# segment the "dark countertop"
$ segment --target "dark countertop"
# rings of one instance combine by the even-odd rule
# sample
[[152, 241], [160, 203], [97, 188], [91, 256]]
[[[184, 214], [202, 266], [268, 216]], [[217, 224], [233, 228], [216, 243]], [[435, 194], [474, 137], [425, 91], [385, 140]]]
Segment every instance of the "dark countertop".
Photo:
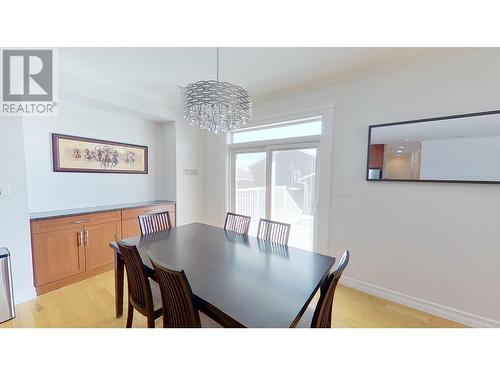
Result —
[[175, 201], [163, 200], [155, 200], [153, 201], [139, 202], [133, 203], [129, 203], [110, 205], [91, 207], [71, 209], [51, 211], [40, 212], [36, 213], [30, 213], [30, 221], [36, 221], [50, 219], [60, 218], [84, 214], [99, 213], [120, 210], [125, 209], [145, 207], [158, 205], [171, 204], [175, 204]]

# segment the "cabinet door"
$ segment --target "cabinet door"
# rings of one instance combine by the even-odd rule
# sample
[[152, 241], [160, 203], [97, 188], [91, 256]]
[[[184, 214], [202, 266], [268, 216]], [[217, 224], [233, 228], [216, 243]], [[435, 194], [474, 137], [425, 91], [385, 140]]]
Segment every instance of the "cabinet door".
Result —
[[122, 220], [122, 227], [123, 239], [139, 236], [141, 235], [141, 232], [139, 222], [137, 217], [135, 218], [126, 219]]
[[139, 236], [141, 235], [141, 232], [139, 223], [138, 214], [142, 215], [146, 215], [151, 214], [157, 212], [169, 211], [170, 219], [173, 228], [176, 224], [176, 213], [172, 204], [168, 206], [159, 208], [156, 206], [137, 209], [124, 210], [122, 222], [122, 231], [123, 239]]
[[174, 210], [169, 210], [169, 213], [172, 227], [175, 227], [176, 225], [176, 211]]
[[109, 243], [115, 240], [115, 236], [121, 238], [121, 222], [112, 222], [110, 223], [99, 224], [85, 227], [85, 258], [86, 270], [88, 271], [95, 268], [113, 263], [114, 259], [114, 251], [110, 248]]
[[72, 276], [85, 271], [83, 242], [81, 244], [80, 234], [83, 229], [70, 229], [52, 232], [36, 234], [33, 238], [33, 254], [35, 281], [37, 287]]

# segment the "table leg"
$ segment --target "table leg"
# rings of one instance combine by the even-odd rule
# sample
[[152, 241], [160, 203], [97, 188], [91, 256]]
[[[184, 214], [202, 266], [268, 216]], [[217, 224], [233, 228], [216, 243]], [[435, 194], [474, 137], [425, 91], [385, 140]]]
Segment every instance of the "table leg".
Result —
[[118, 252], [115, 252], [115, 260], [114, 264], [115, 272], [115, 298], [116, 318], [121, 317], [123, 313], [123, 305], [124, 283], [124, 264], [123, 260], [121, 256]]

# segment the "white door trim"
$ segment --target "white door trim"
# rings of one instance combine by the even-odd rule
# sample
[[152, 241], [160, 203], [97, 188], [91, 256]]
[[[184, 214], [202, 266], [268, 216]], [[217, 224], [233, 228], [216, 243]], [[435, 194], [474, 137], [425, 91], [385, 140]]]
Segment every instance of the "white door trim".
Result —
[[[262, 146], [271, 146], [275, 147], [291, 145], [302, 145], [306, 147], [316, 143], [318, 148], [316, 166], [317, 172], [315, 206], [316, 211], [315, 220], [314, 247], [315, 251], [326, 254], [332, 253], [329, 248], [330, 239], [329, 236], [330, 231], [331, 199], [331, 191], [333, 175], [331, 168], [333, 164], [333, 138], [334, 116], [334, 107], [321, 108], [298, 112], [265, 117], [254, 120], [248, 128], [268, 124], [280, 122], [285, 122], [314, 117], [322, 117], [322, 132], [321, 136], [298, 137], [297, 138], [247, 143], [233, 144], [228, 145], [227, 152], [227, 157], [230, 163], [228, 170], [232, 173], [228, 177], [228, 186], [230, 194], [229, 209], [234, 209], [234, 174], [233, 169], [235, 168], [234, 157], [234, 152], [250, 152], [260, 147], [262, 152]], [[266, 184], [268, 179], [272, 177], [266, 175]]]

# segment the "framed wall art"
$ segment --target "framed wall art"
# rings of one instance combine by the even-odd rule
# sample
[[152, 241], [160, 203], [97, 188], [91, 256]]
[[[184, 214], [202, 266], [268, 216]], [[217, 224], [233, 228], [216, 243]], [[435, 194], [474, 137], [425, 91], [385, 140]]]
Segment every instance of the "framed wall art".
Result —
[[53, 169], [56, 172], [104, 173], [148, 174], [148, 147], [138, 145], [74, 136], [52, 133]]

